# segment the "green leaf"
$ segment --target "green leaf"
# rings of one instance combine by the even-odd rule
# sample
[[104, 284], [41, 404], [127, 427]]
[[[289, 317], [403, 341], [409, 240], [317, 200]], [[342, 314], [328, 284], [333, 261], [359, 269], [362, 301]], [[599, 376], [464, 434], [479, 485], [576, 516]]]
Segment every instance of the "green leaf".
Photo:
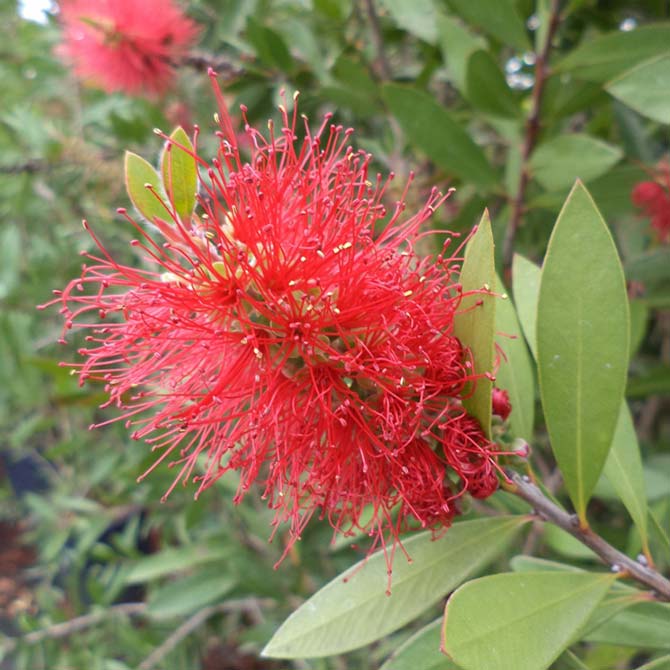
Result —
[[[614, 581], [610, 590], [583, 626], [582, 635], [587, 635], [591, 632], [622, 611], [640, 603], [648, 598], [646, 594], [619, 581]], [[570, 565], [524, 555], [519, 555], [511, 558], [510, 565], [515, 572], [549, 571], [556, 572], [575, 572], [586, 573], [580, 568]], [[555, 527], [547, 525], [544, 531]]]
[[557, 72], [570, 72], [577, 78], [599, 82], [606, 82], [641, 62], [668, 51], [670, 42], [670, 23], [658, 23], [640, 27], [628, 32], [618, 30], [598, 37], [585, 39], [579, 47], [571, 51], [556, 67]]
[[[495, 309], [495, 332], [501, 335], [498, 339], [498, 345], [504, 354], [496, 378], [496, 386], [508, 391], [512, 407], [510, 418], [510, 433], [515, 437], [522, 438], [530, 442], [533, 435], [535, 400], [534, 372], [531, 358], [524, 340], [514, 306], [509, 297], [498, 299]], [[499, 292], [505, 290], [502, 281], [497, 276], [495, 289]]]
[[555, 137], [539, 145], [531, 156], [530, 165], [533, 177], [547, 190], [557, 190], [572, 185], [576, 176], [584, 181], [592, 180], [604, 174], [620, 160], [623, 154], [620, 148], [584, 134], [573, 133]]
[[670, 561], [670, 539], [659, 518], [663, 518], [664, 514], [663, 506], [665, 509], [665, 514], [667, 514], [668, 507], [670, 506], [670, 501], [667, 499], [661, 502], [661, 509], [656, 508], [650, 510], [650, 518], [651, 524], [650, 526], [651, 536], [659, 548], [659, 550], [663, 552], [666, 563]]
[[151, 164], [137, 154], [127, 151], [125, 155], [125, 178], [127, 192], [131, 201], [136, 209], [147, 221], [152, 222], [157, 218], [169, 222], [172, 218], [167, 207], [163, 202], [166, 198], [160, 176]]
[[590, 670], [575, 654], [568, 649], [561, 655], [557, 662], [560, 666], [562, 670]]
[[418, 631], [396, 650], [384, 663], [379, 670], [459, 670], [459, 668], [440, 651], [442, 619], [437, 619]]
[[471, 581], [460, 588], [449, 599], [445, 612], [443, 641], [446, 652], [464, 670], [545, 670], [576, 639], [581, 629], [609, 589], [615, 577], [608, 574], [537, 572], [492, 575]]
[[229, 547], [215, 547], [189, 546], [172, 549], [166, 549], [160, 552], [143, 558], [137, 561], [129, 571], [126, 577], [126, 584], [142, 583], [182, 570], [188, 569], [209, 562], [220, 561], [228, 557], [231, 551]]
[[586, 505], [606, 461], [621, 406], [626, 378], [629, 343], [628, 303], [623, 272], [612, 236], [585, 187], [578, 181], [567, 199], [551, 235], [542, 273], [538, 303], [537, 331], [538, 369], [542, 402], [551, 443], [571, 498], [581, 521], [585, 522]]
[[[475, 232], [467, 243], [460, 279], [464, 297], [454, 321], [454, 332], [462, 344], [470, 350], [474, 367], [473, 372], [480, 376], [475, 383], [468, 386], [464, 392], [470, 396], [463, 398], [463, 404], [468, 413], [477, 419], [488, 437], [491, 433], [491, 396], [493, 383], [487, 375], [492, 375], [494, 363], [494, 341], [496, 304], [498, 300], [491, 292], [495, 286], [494, 247], [490, 219], [486, 210]], [[464, 295], [470, 292], [477, 292], [470, 295]]]
[[437, 40], [437, 21], [441, 13], [433, 0], [414, 0], [411, 4], [404, 0], [382, 0], [381, 4], [385, 7], [398, 27], [410, 33], [431, 44], [435, 44]]
[[458, 18], [444, 15], [439, 15], [437, 23], [439, 38], [439, 44], [449, 75], [450, 80], [459, 91], [465, 91], [466, 83], [466, 71], [469, 57], [474, 51], [487, 48], [487, 42], [482, 36], [474, 33]]
[[640, 534], [644, 550], [648, 548], [647, 520], [648, 516], [647, 499], [641, 455], [630, 411], [625, 400], [621, 407], [609, 455], [604, 467], [604, 473], [626, 507]]
[[196, 202], [197, 180], [197, 174], [196, 161], [193, 146], [185, 131], [180, 126], [170, 136], [170, 141], [166, 142], [161, 161], [161, 169], [164, 187], [177, 213], [182, 221], [189, 222]]
[[478, 109], [485, 113], [506, 118], [518, 118], [520, 114], [520, 109], [517, 99], [508, 85], [502, 71], [489, 53], [480, 49], [471, 54], [467, 62], [466, 81], [466, 90], [465, 94], [469, 101]]
[[626, 277], [630, 280], [645, 282], [652, 282], [670, 279], [670, 248], [659, 248], [636, 256], [628, 260], [625, 265]]
[[629, 609], [616, 615], [599, 627], [586, 635], [587, 641], [639, 648], [666, 650], [670, 650], [670, 605], [659, 603], [640, 603]]
[[512, 269], [512, 282], [514, 298], [518, 317], [527, 342], [533, 356], [537, 361], [536, 332], [537, 306], [541, 274], [541, 270], [539, 266], [519, 254], [514, 254]]
[[650, 315], [650, 310], [649, 306], [645, 300], [633, 299], [629, 303], [631, 326], [630, 341], [629, 358], [636, 354], [642, 343], [646, 334]]
[[626, 395], [631, 398], [643, 398], [652, 395], [665, 395], [670, 394], [670, 367], [658, 365], [631, 378], [626, 389]]
[[523, 18], [518, 13], [516, 4], [511, 0], [478, 0], [474, 2], [470, 0], [447, 0], [449, 7], [468, 23], [480, 29], [505, 45], [511, 46], [521, 51], [528, 51], [532, 49], [526, 30]]
[[321, 657], [346, 652], [378, 639], [400, 627], [440, 600], [449, 592], [500, 554], [527, 519], [523, 516], [501, 517], [458, 522], [451, 527], [440, 540], [433, 540], [430, 532], [413, 536], [403, 543], [412, 560], [410, 564], [399, 555], [393, 564], [392, 594], [388, 596], [387, 558], [383, 552], [377, 552], [333, 580], [308, 600], [285, 621], [263, 651], [264, 656], [283, 658]]
[[263, 25], [252, 17], [247, 18], [246, 32], [247, 38], [254, 48], [257, 56], [266, 65], [275, 68], [280, 72], [284, 74], [291, 73], [294, 69], [294, 62], [289, 50], [281, 35], [274, 30]]
[[197, 572], [163, 586], [152, 593], [147, 601], [147, 614], [153, 618], [160, 619], [185, 616], [217, 601], [229, 592], [235, 585], [235, 581], [220, 570], [202, 572]]
[[658, 658], [643, 665], [638, 667], [637, 670], [670, 670], [670, 655], [665, 655], [662, 657]]
[[545, 524], [543, 531], [543, 539], [552, 550], [565, 557], [577, 560], [593, 561], [598, 559], [596, 554], [570, 534], [558, 527], [550, 524]]
[[642, 115], [665, 124], [670, 124], [670, 105], [668, 105], [668, 91], [670, 87], [670, 55], [666, 54], [644, 62], [622, 74], [617, 78], [607, 84], [605, 88], [613, 96]]
[[483, 188], [490, 188], [496, 183], [496, 176], [480, 147], [473, 141], [464, 128], [455, 121], [447, 110], [436, 102], [430, 95], [413, 88], [393, 84], [389, 84], [382, 87], [382, 94], [391, 112], [396, 118], [412, 143], [427, 154], [430, 159], [447, 173], [473, 182]]

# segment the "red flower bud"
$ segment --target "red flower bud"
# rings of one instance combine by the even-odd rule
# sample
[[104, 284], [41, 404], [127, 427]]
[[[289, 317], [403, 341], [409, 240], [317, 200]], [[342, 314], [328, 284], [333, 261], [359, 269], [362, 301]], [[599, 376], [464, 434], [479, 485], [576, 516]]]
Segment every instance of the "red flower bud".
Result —
[[508, 393], [507, 391], [494, 387], [492, 393], [492, 408], [493, 414], [497, 415], [504, 421], [506, 420], [511, 412], [512, 408]]

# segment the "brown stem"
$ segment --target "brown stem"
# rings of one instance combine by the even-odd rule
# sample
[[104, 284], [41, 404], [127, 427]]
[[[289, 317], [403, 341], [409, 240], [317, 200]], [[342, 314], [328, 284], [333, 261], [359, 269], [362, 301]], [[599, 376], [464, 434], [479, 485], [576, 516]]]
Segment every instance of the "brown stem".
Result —
[[577, 517], [566, 512], [551, 501], [527, 478], [514, 471], [508, 471], [507, 474], [512, 483], [505, 488], [510, 492], [530, 504], [539, 518], [552, 523], [570, 534], [595, 553], [608, 565], [613, 569], [653, 590], [657, 599], [670, 602], [670, 581], [646, 564], [633, 560], [612, 546], [589, 528], [581, 528]]
[[560, 22], [560, 0], [552, 0], [549, 15], [549, 22], [541, 50], [536, 56], [535, 69], [535, 81], [532, 93], [530, 112], [526, 122], [524, 137], [521, 152], [521, 164], [518, 189], [512, 203], [512, 209], [509, 223], [503, 243], [503, 266], [507, 272], [511, 266], [514, 250], [514, 244], [517, 232], [522, 222], [524, 211], [526, 190], [530, 179], [529, 160], [537, 141], [541, 124], [541, 112], [542, 98], [546, 81], [549, 73], [548, 61], [554, 36]]

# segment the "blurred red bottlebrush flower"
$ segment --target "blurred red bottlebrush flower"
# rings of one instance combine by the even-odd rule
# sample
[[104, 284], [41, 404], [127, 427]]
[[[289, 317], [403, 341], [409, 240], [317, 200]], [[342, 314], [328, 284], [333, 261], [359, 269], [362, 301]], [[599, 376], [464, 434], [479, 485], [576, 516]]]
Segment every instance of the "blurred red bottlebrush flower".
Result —
[[492, 391], [492, 410], [493, 414], [499, 416], [504, 421], [508, 418], [511, 412], [512, 408], [509, 397], [508, 392], [504, 390], [494, 387]]
[[[446, 197], [434, 190], [418, 213], [403, 218], [405, 192], [389, 213], [383, 203], [390, 180], [369, 175], [371, 156], [349, 146], [351, 130], [330, 124], [328, 115], [316, 133], [281, 106], [282, 126], [277, 133], [270, 122], [268, 139], [244, 121], [252, 158], [244, 163], [220, 90], [214, 86], [220, 106], [219, 154], [208, 164], [199, 157], [201, 215], [180, 221], [171, 202], [165, 203], [166, 221], [154, 220], [164, 239], [127, 218], [140, 234], [136, 241], [151, 269], [119, 265], [95, 238], [101, 252], [59, 296], [68, 329], [75, 325], [88, 330], [79, 380], [100, 379], [136, 439], [145, 439], [159, 455], [151, 470], [164, 460], [179, 471], [173, 486], [191, 479], [199, 484], [196, 496], [230, 469], [241, 475], [237, 503], [255, 481], [280, 522], [290, 523], [289, 547], [314, 514], [327, 519], [337, 533], [367, 532], [386, 549], [389, 567], [401, 532], [411, 527], [444, 528], [458, 511], [458, 499], [466, 490], [481, 498], [497, 489], [497, 450], [460, 403], [465, 385], [473, 379], [470, 356], [453, 334], [453, 320], [462, 296], [457, 280], [459, 259], [447, 253], [452, 237], [435, 257], [420, 257], [415, 250], [420, 229]], [[89, 312], [106, 320], [103, 326], [88, 318]]]
[[631, 199], [634, 205], [640, 208], [651, 221], [651, 225], [655, 232], [659, 241], [667, 244], [670, 240], [670, 164], [661, 161], [654, 172], [655, 181], [647, 181], [636, 184], [631, 193]]
[[198, 26], [184, 14], [173, 0], [60, 0], [60, 14], [63, 31], [63, 41], [57, 50], [62, 58], [73, 66], [77, 76], [98, 86], [109, 92], [122, 91], [132, 94], [159, 94], [169, 88], [174, 78], [174, 66], [193, 43], [198, 33]]

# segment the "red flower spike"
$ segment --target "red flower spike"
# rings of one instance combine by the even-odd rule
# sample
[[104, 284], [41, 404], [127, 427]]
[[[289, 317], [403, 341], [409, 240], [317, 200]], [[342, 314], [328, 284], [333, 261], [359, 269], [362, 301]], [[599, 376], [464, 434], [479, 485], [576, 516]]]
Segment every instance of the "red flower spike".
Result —
[[656, 181], [647, 181], [636, 184], [631, 193], [631, 200], [633, 204], [640, 208], [649, 219], [658, 239], [662, 243], [670, 243], [670, 165], [661, 161], [652, 173]]
[[403, 197], [389, 212], [384, 205], [390, 181], [370, 174], [371, 156], [349, 146], [350, 131], [325, 120], [316, 133], [281, 106], [281, 127], [270, 125], [268, 138], [245, 122], [251, 160], [243, 162], [228, 111], [221, 105], [218, 156], [208, 164], [199, 158], [202, 216], [147, 231], [133, 221], [148, 270], [118, 264], [95, 238], [101, 252], [59, 296], [68, 329], [75, 324], [89, 332], [77, 367], [82, 384], [91, 377], [102, 381], [121, 419], [158, 454], [152, 469], [165, 462], [178, 471], [173, 486], [193, 480], [198, 484], [196, 496], [231, 469], [241, 475], [237, 503], [255, 482], [276, 514], [275, 524], [289, 523], [289, 548], [313, 515], [327, 519], [337, 533], [368, 532], [386, 550], [389, 571], [400, 533], [412, 527], [444, 529], [458, 510], [458, 499], [466, 490], [482, 498], [497, 487], [497, 448], [485, 438], [477, 422], [464, 413], [460, 397], [472, 374], [468, 354], [453, 334], [453, 319], [462, 297], [457, 275], [460, 259], [448, 256], [449, 239], [438, 257], [421, 258], [414, 249], [422, 227], [446, 197], [434, 190], [418, 213], [405, 217]]
[[508, 418], [512, 410], [510, 399], [507, 391], [494, 387], [492, 391], [492, 410], [493, 414], [499, 416], [504, 421]]
[[197, 25], [185, 16], [174, 0], [60, 0], [60, 14], [64, 38], [58, 49], [59, 55], [73, 66], [77, 76], [98, 86], [108, 92], [121, 91], [132, 94], [160, 94], [170, 87], [174, 78], [174, 65], [187, 51], [194, 42], [199, 32]]

